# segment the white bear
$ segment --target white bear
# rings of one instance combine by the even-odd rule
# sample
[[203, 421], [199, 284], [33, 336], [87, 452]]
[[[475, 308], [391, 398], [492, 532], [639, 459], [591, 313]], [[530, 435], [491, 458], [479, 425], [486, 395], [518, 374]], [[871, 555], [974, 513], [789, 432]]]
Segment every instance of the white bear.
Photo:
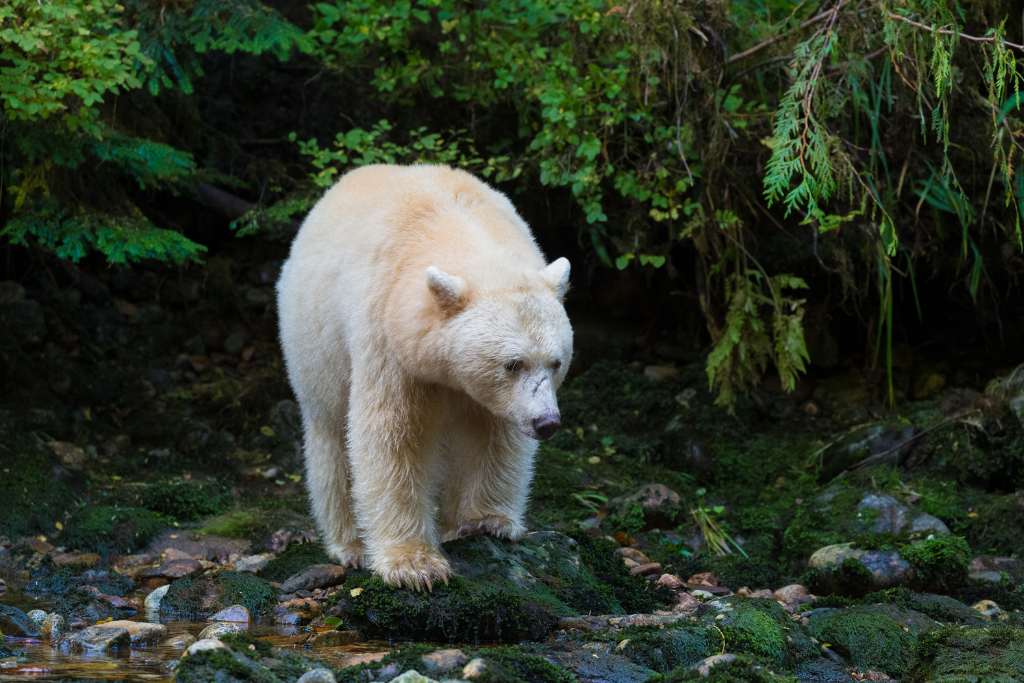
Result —
[[389, 584], [428, 590], [451, 573], [439, 543], [475, 531], [516, 540], [525, 533], [524, 515], [537, 443], [560, 427], [556, 396], [572, 357], [572, 329], [562, 303], [571, 270], [565, 258], [547, 264], [528, 227], [505, 196], [464, 171], [442, 166], [374, 165], [347, 173], [312, 209], [296, 237], [277, 286], [281, 338], [288, 375], [302, 411], [307, 486], [322, 539], [331, 558], [348, 565], [366, 564]]

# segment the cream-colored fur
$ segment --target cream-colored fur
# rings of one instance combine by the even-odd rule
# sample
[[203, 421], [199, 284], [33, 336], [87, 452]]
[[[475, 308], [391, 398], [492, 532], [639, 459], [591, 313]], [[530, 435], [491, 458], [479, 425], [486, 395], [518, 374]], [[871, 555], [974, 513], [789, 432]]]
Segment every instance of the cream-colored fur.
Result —
[[548, 435], [559, 423], [555, 392], [565, 376], [572, 354], [572, 331], [561, 301], [568, 283], [569, 265], [564, 258], [547, 265], [526, 224], [505, 196], [465, 172], [442, 166], [380, 166], [363, 167], [344, 176], [315, 206], [300, 229], [277, 285], [281, 338], [289, 376], [303, 413], [307, 486], [322, 538], [331, 557], [350, 566], [366, 563], [388, 583], [426, 589], [450, 576], [450, 565], [439, 548], [440, 541], [479, 531], [515, 540], [521, 536], [537, 438]]

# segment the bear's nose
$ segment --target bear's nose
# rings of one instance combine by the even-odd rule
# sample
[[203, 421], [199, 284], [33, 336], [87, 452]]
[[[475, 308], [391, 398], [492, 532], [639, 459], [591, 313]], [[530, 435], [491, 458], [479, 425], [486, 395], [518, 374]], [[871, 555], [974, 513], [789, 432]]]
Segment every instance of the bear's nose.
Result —
[[552, 436], [557, 431], [560, 426], [560, 417], [558, 413], [551, 413], [538, 417], [533, 420], [532, 425], [536, 438], [540, 440], [545, 440]]

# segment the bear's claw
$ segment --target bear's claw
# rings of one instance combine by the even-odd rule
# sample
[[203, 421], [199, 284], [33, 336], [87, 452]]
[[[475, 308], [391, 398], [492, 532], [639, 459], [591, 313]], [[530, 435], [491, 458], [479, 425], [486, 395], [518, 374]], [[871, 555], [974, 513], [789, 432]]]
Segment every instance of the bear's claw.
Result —
[[404, 544], [384, 550], [374, 561], [374, 570], [384, 582], [392, 586], [403, 587], [418, 591], [431, 591], [435, 582], [447, 584], [452, 571], [448, 560], [435, 549], [425, 544]]
[[527, 530], [523, 525], [501, 515], [491, 515], [461, 523], [451, 538], [455, 539], [480, 534], [485, 534], [513, 541], [518, 541], [524, 536]]
[[364, 548], [361, 541], [355, 541], [347, 544], [332, 543], [327, 545], [326, 550], [327, 555], [332, 559], [343, 566], [356, 569], [364, 566]]

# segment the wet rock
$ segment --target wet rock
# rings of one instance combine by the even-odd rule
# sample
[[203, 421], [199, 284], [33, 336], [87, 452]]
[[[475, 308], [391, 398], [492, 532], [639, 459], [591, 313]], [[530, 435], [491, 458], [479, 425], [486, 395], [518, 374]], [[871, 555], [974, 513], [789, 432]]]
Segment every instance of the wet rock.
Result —
[[857, 506], [857, 515], [866, 530], [876, 534], [883, 534], [900, 535], [908, 525], [910, 512], [908, 507], [893, 497], [888, 495], [871, 493], [864, 496]]
[[1020, 424], [1024, 427], [1024, 393], [1022, 395], [1012, 398], [1008, 404], [1012, 412], [1016, 417]]
[[0, 604], [0, 633], [11, 636], [28, 637], [39, 637], [40, 633], [36, 624], [20, 609], [10, 606]]
[[349, 629], [347, 630], [335, 630], [327, 631], [317, 634], [307, 642], [308, 646], [317, 649], [342, 646], [351, 644], [362, 640], [358, 631]]
[[950, 531], [947, 525], [941, 520], [927, 513], [922, 513], [913, 518], [909, 530], [911, 534], [918, 535], [926, 535], [930, 534], [941, 535], [948, 535]]
[[118, 630], [122, 629], [128, 632], [131, 646], [136, 647], [141, 647], [153, 645], [166, 636], [167, 627], [161, 624], [126, 620], [118, 620], [95, 625], [91, 628], [105, 630]]
[[215, 622], [204, 628], [199, 634], [198, 639], [201, 641], [205, 639], [216, 638], [218, 639], [230, 634], [244, 632], [248, 630], [248, 624], [233, 622]]
[[218, 638], [204, 638], [196, 641], [187, 647], [186, 656], [195, 656], [201, 653], [209, 652], [217, 650], [225, 650], [229, 648]]
[[713, 655], [703, 659], [692, 667], [700, 676], [705, 678], [710, 676], [713, 668], [720, 665], [732, 663], [737, 660], [737, 656], [729, 653], [722, 653], [724, 654]]
[[202, 565], [197, 559], [174, 559], [162, 563], [157, 567], [150, 568], [145, 570], [140, 573], [141, 576], [147, 578], [158, 578], [179, 579], [197, 573], [203, 569]]
[[1003, 579], [1004, 574], [1015, 580], [1024, 579], [1024, 560], [1011, 557], [1003, 557], [986, 555], [976, 557], [971, 560], [968, 569], [970, 579], [981, 582], [999, 584]]
[[318, 668], [306, 672], [298, 678], [296, 683], [337, 683], [334, 675], [330, 670], [322, 668]]
[[592, 682], [644, 681], [651, 680], [657, 673], [646, 666], [636, 663], [612, 650], [611, 644], [600, 642], [586, 642], [584, 643], [566, 643], [548, 654], [548, 657], [575, 674], [576, 680]]
[[112, 628], [105, 624], [89, 627], [85, 629], [68, 635], [61, 643], [61, 649], [72, 652], [102, 653], [130, 647], [131, 639], [129, 632], [126, 628], [120, 627]]
[[40, 629], [48, 614], [43, 610], [39, 609], [35, 609], [26, 613], [27, 618], [38, 628]]
[[609, 502], [609, 508], [623, 514], [635, 506], [639, 506], [643, 513], [648, 528], [661, 527], [671, 527], [680, 511], [681, 498], [678, 493], [662, 484], [652, 483], [644, 486], [632, 494], [615, 498]]
[[227, 562], [234, 556], [242, 556], [248, 554], [251, 542], [243, 539], [229, 538], [213, 535], [201, 535], [176, 530], [166, 532], [152, 541], [148, 547], [148, 551], [160, 555], [173, 548], [182, 552], [193, 558], [221, 563]]
[[[799, 663], [796, 669], [796, 679], [802, 683], [854, 683], [855, 679], [849, 674], [846, 668], [839, 662], [824, 658], [819, 658]], [[886, 675], [885, 679], [889, 680]]]
[[311, 590], [333, 586], [343, 583], [347, 572], [343, 566], [331, 564], [318, 564], [313, 565], [290, 577], [282, 585], [281, 590], [285, 593], [294, 593], [301, 590]]
[[251, 618], [248, 610], [243, 605], [232, 605], [215, 613], [208, 618], [208, 621], [230, 622], [249, 623]]
[[690, 614], [698, 610], [702, 604], [699, 600], [689, 593], [685, 592], [679, 592], [676, 597], [676, 602], [672, 609], [673, 613]]
[[912, 439], [917, 433], [916, 427], [900, 424], [873, 424], [853, 430], [824, 451], [821, 456], [822, 467], [820, 472], [819, 481], [826, 482], [830, 481], [843, 471], [861, 464], [868, 465], [893, 464], [900, 462], [908, 455], [914, 443]]
[[160, 604], [161, 617], [172, 619], [204, 619], [226, 607], [237, 604], [244, 606], [252, 614], [258, 615], [271, 612], [276, 601], [276, 592], [268, 582], [248, 573], [227, 571], [219, 573], [179, 579], [173, 582]]
[[1024, 629], [1000, 625], [982, 627], [965, 628], [957, 626], [948, 626], [929, 633], [923, 637], [913, 669], [907, 679], [915, 681], [1024, 681]]
[[261, 554], [251, 555], [243, 557], [235, 562], [235, 570], [241, 572], [258, 573], [264, 569], [270, 561], [277, 557], [272, 553], [263, 553]]
[[149, 593], [144, 600], [144, 608], [148, 611], [159, 611], [161, 601], [170, 588], [169, 584], [157, 588]]
[[165, 647], [178, 650], [185, 650], [196, 642], [196, 638], [192, 635], [188, 633], [181, 633], [165, 640], [162, 644]]
[[886, 588], [902, 584], [908, 581], [911, 573], [911, 565], [896, 551], [866, 550], [853, 547], [852, 542], [823, 547], [812, 554], [808, 563], [810, 568], [818, 572], [817, 581], [825, 586], [840, 590], [864, 591], [871, 588]]
[[751, 589], [748, 587], [742, 587], [736, 591], [736, 595], [741, 597], [765, 599], [774, 599], [774, 593], [769, 589]]
[[56, 613], [51, 613], [46, 615], [40, 627], [41, 635], [53, 642], [57, 642], [63, 637], [66, 631], [66, 625], [64, 617], [60, 614]]

